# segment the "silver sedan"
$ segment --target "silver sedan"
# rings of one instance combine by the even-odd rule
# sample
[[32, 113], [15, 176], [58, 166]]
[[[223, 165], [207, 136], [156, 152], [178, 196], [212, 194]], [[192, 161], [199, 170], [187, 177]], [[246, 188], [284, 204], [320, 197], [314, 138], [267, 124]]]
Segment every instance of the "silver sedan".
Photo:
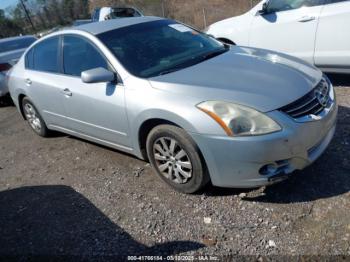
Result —
[[51, 130], [59, 131], [123, 151], [149, 161], [159, 177], [175, 189], [185, 193], [192, 193], [199, 190], [210, 181], [214, 185], [224, 187], [253, 187], [271, 184], [282, 180], [315, 161], [324, 151], [334, 135], [337, 115], [337, 105], [332, 84], [318, 69], [298, 59], [282, 54], [258, 49], [225, 45], [206, 35], [176, 21], [152, 17], [140, 17], [94, 23], [55, 33], [41, 39], [31, 46], [10, 74], [9, 85], [11, 95], [19, 111], [38, 135], [48, 136]]

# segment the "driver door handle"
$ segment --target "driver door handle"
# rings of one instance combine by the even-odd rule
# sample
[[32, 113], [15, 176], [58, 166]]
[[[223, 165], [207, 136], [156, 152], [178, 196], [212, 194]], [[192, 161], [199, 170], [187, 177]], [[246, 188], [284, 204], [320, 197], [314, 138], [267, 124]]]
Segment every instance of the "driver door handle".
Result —
[[311, 16], [307, 15], [302, 17], [297, 21], [302, 22], [307, 22], [315, 20], [317, 18], [315, 16]]
[[72, 96], [72, 92], [67, 88], [63, 90], [62, 89], [62, 93], [66, 96], [70, 96], [68, 97]]

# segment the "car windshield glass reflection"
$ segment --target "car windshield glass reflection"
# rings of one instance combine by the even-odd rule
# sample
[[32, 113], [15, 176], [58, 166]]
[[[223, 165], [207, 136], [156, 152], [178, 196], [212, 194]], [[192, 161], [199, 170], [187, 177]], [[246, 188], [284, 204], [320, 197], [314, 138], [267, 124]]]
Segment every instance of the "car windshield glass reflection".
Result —
[[195, 64], [211, 58], [220, 54], [227, 50], [223, 44], [208, 36], [183, 25], [170, 20], [160, 20], [131, 26], [111, 31], [98, 35], [99, 39], [107, 46], [130, 73], [139, 77], [147, 78], [172, 72]]

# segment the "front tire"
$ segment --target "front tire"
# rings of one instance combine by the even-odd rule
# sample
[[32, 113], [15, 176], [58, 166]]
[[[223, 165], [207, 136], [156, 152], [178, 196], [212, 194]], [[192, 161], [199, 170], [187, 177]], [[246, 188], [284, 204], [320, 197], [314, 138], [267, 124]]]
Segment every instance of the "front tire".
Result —
[[165, 181], [169, 185], [176, 190], [183, 193], [195, 193], [206, 185], [210, 180], [206, 168], [201, 159], [198, 147], [189, 135], [182, 129], [178, 127], [170, 125], [160, 125], [153, 129], [148, 136], [147, 141], [147, 151], [148, 157], [153, 168], [161, 179]]
[[38, 135], [44, 137], [48, 137], [50, 133], [50, 132], [46, 125], [35, 106], [34, 105], [26, 96], [22, 101], [22, 107], [25, 118], [27, 121], [32, 130]]

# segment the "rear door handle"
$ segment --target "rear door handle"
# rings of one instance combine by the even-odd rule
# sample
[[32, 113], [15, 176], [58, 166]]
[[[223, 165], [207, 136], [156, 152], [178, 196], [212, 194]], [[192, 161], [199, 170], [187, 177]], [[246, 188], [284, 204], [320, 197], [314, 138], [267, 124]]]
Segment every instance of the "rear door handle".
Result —
[[307, 22], [315, 20], [317, 18], [315, 16], [311, 16], [307, 15], [302, 17], [297, 21], [302, 22]]
[[72, 96], [72, 92], [67, 88], [63, 90], [62, 89], [62, 93], [66, 96], [70, 96], [68, 97]]
[[32, 81], [28, 78], [26, 79], [25, 80], [26, 85], [30, 86], [32, 83]]

